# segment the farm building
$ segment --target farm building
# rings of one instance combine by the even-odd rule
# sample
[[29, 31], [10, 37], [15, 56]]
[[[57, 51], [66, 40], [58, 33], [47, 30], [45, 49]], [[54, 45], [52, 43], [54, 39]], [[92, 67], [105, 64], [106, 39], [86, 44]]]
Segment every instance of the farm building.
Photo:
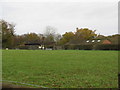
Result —
[[45, 44], [41, 43], [26, 43], [18, 46], [20, 47], [17, 48], [22, 49], [26, 49], [39, 50], [53, 50], [55, 47], [55, 42], [50, 42], [52, 43], [43, 43]]
[[20, 46], [17, 48], [21, 49], [34, 49], [32, 50], [37, 49], [41, 49], [39, 47], [42, 45], [39, 43], [24, 43], [26, 44], [18, 45]]
[[64, 45], [64, 47], [67, 51], [67, 49], [72, 49], [85, 50], [118, 50], [119, 49], [119, 45], [117, 42], [117, 44], [108, 39], [103, 38], [105, 39], [99, 39], [95, 38], [97, 39], [85, 40], [81, 42], [76, 44], [72, 43], [68, 43]]

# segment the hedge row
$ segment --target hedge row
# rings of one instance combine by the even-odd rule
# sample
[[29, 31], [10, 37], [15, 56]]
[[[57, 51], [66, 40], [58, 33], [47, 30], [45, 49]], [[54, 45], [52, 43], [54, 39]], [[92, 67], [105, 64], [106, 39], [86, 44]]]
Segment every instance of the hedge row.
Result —
[[97, 50], [120, 50], [120, 45], [115, 45], [111, 44], [109, 45], [96, 45], [94, 48]]
[[112, 45], [114, 44], [106, 45], [101, 44], [99, 45], [65, 45], [64, 48], [66, 50], [76, 50], [74, 49], [81, 50], [120, 50], [120, 45]]
[[[109, 45], [105, 44], [107, 45], [101, 44], [97, 44], [99, 45], [63, 45], [65, 46], [61, 49], [70, 50], [77, 50], [75, 49], [80, 50], [120, 50], [120, 45], [115, 45], [111, 44]], [[16, 48], [23, 49], [38, 49], [38, 46], [20, 46]], [[53, 46], [44, 46], [47, 48], [53, 48]]]
[[32, 50], [37, 49], [38, 49], [38, 46], [37, 45], [29, 46], [31, 45], [27, 45], [23, 46], [19, 46], [16, 48], [23, 49], [34, 49]]
[[93, 45], [65, 45], [64, 48], [66, 50], [72, 49], [73, 50], [77, 49], [80, 50], [92, 50], [93, 49]]

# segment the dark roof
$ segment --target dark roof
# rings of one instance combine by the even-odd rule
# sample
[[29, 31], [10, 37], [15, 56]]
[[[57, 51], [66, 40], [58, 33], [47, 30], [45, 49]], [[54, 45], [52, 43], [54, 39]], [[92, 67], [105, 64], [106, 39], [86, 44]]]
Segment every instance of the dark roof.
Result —
[[25, 43], [27, 44], [23, 44], [26, 45], [42, 45], [39, 43]]

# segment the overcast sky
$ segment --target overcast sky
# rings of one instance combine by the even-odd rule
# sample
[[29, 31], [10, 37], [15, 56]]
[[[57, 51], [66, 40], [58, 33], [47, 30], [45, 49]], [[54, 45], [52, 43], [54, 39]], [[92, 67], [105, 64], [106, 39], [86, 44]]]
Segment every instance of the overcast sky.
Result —
[[57, 28], [57, 32], [61, 34], [65, 33], [66, 32], [73, 31], [73, 33], [76, 29], [76, 27], [81, 28], [88, 28], [93, 30], [97, 30], [96, 34], [108, 35], [117, 34], [118, 32], [118, 2], [114, 0], [110, 0], [105, 2], [103, 1], [99, 2], [93, 1], [89, 2], [85, 0], [84, 2], [80, 1], [73, 2], [69, 1], [63, 2], [54, 2], [56, 1], [48, 2], [49, 1], [43, 2], [38, 2], [34, 1], [30, 2], [26, 1], [19, 2], [15, 2], [15, 0], [12, 2], [5, 0], [5, 1], [0, 3], [0, 19], [3, 19], [11, 23], [11, 22], [16, 24], [15, 30], [16, 32], [16, 34], [23, 34], [32, 32], [39, 33], [44, 33], [46, 26], [51, 26]]

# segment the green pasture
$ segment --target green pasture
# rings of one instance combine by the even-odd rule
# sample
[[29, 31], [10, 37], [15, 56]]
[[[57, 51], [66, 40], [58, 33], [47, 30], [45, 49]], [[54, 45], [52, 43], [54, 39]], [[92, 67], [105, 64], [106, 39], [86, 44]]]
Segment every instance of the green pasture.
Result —
[[83, 50], [3, 50], [2, 53], [2, 76], [3, 80], [14, 81], [38, 85], [50, 88], [117, 88], [118, 86], [118, 76], [117, 78], [118, 72], [118, 51], [99, 51], [89, 50], [91, 51]]

